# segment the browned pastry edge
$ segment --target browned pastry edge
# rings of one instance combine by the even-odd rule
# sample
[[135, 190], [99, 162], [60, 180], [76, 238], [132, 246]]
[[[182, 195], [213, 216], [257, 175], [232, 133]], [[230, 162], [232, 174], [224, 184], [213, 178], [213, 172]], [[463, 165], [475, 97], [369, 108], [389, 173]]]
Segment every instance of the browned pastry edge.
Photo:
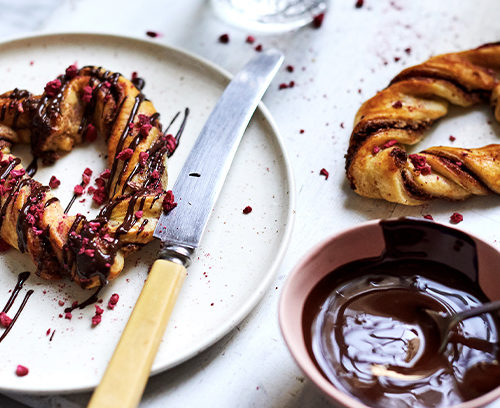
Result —
[[434, 147], [418, 154], [408, 155], [402, 146], [418, 143], [432, 124], [447, 114], [449, 104], [467, 107], [480, 103], [490, 102], [493, 107], [496, 119], [500, 121], [500, 107], [498, 103], [500, 88], [497, 76], [500, 71], [500, 43], [484, 45], [469, 51], [439, 55], [419, 65], [405, 69], [390, 82], [389, 86], [364, 103], [357, 112], [346, 158], [346, 174], [353, 190], [360, 195], [410, 205], [418, 205], [435, 198], [461, 200], [473, 195], [484, 195], [491, 192], [500, 193], [500, 162], [496, 159], [500, 152], [500, 145], [491, 145], [473, 149], [466, 149], [458, 147]]

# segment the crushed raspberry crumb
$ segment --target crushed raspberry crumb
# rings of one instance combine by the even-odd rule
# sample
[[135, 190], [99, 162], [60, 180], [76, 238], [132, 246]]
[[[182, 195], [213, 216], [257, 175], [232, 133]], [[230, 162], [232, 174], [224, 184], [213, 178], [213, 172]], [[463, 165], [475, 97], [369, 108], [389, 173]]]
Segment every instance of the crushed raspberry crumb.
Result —
[[12, 247], [9, 244], [2, 239], [0, 239], [0, 253], [2, 253], [7, 251]]
[[81, 185], [76, 185], [74, 188], [74, 194], [78, 196], [82, 195], [84, 190], [83, 186]]
[[140, 152], [139, 157], [139, 163], [141, 166], [145, 166], [147, 161], [149, 157], [149, 154], [146, 152]]
[[287, 89], [290, 86], [286, 83], [283, 83], [279, 84], [279, 90]]
[[393, 146], [398, 143], [397, 140], [393, 139], [394, 140], [391, 140], [385, 143], [382, 147], [384, 148], [388, 148]]
[[78, 72], [78, 69], [76, 65], [76, 64], [69, 65], [66, 69], [65, 73], [67, 78], [70, 79], [75, 78]]
[[29, 373], [29, 369], [26, 367], [22, 365], [17, 365], [16, 370], [16, 372], [15, 372], [17, 376], [21, 377], [25, 376]]
[[92, 326], [96, 326], [100, 323], [102, 319], [102, 315], [104, 311], [100, 306], [96, 305], [95, 306], [96, 311], [94, 316], [92, 318]]
[[431, 172], [431, 168], [426, 162], [426, 158], [423, 156], [416, 154], [411, 154], [410, 153], [409, 158], [412, 163], [417, 171], [420, 171], [421, 174], [426, 175], [430, 174]]
[[255, 37], [251, 35], [248, 35], [246, 38], [246, 43], [253, 44], [255, 41]]
[[165, 137], [165, 141], [168, 152], [171, 154], [176, 150], [177, 144], [177, 140], [171, 134], [167, 134]]
[[151, 174], [151, 178], [155, 180], [159, 179], [160, 178], [160, 174], [159, 174], [158, 170], [155, 169]]
[[66, 312], [64, 316], [64, 318], [70, 320], [72, 319], [72, 315], [71, 312]]
[[314, 15], [313, 22], [312, 21], [314, 28], [319, 29], [322, 25], [324, 20], [325, 14], [326, 13], [321, 13], [315, 16]]
[[452, 142], [456, 140], [456, 137], [452, 135], [450, 135], [449, 138], [450, 141]]
[[324, 168], [323, 167], [320, 171], [320, 175], [325, 176], [325, 180], [327, 180], [329, 176], [329, 172]]
[[295, 86], [295, 82], [294, 81], [290, 81], [288, 85], [289, 88], [293, 88]]
[[102, 315], [97, 313], [92, 317], [91, 322], [92, 320], [92, 326], [94, 327], [101, 323], [102, 319]]
[[143, 214], [143, 211], [141, 210], [135, 212], [135, 217], [139, 219], [142, 218]]
[[128, 160], [132, 157], [133, 153], [133, 151], [131, 148], [127, 148], [120, 152], [116, 157], [116, 159], [121, 160]]
[[412, 50], [411, 51], [411, 47], [408, 47], [404, 49], [404, 52], [408, 55], [410, 55]]
[[453, 224], [457, 224], [463, 221], [463, 215], [459, 213], [455, 212], [450, 216], [450, 222]]
[[229, 36], [226, 32], [225, 34], [220, 35], [218, 40], [219, 40], [220, 43], [224, 43], [225, 44], [229, 42], [230, 40]]
[[20, 169], [15, 169], [10, 172], [10, 174], [11, 176], [16, 178], [24, 175], [27, 172], [22, 168]]
[[1, 312], [0, 315], [0, 325], [6, 328], [9, 327], [12, 321], [12, 320], [5, 312]]
[[104, 179], [108, 179], [110, 177], [111, 171], [110, 169], [106, 169], [100, 174], [99, 178], [100, 177]]
[[50, 179], [49, 184], [49, 186], [53, 189], [57, 188], [61, 183], [59, 179], [56, 178], [56, 176], [52, 176]]
[[83, 92], [82, 97], [83, 102], [88, 103], [92, 100], [93, 94], [93, 88], [90, 86], [88, 85], [83, 88]]
[[432, 215], [428, 214], [423, 215], [423, 218], [426, 219], [430, 220], [434, 220]]
[[102, 205], [106, 200], [107, 199], [107, 195], [104, 187], [99, 187], [93, 194], [92, 198], [94, 202], [98, 205]]
[[304, 134], [305, 130], [304, 129], [300, 129], [299, 132], [300, 134]]
[[357, 0], [355, 4], [355, 8], [362, 8], [364, 4], [364, 0]]
[[140, 134], [144, 137], [148, 136], [150, 131], [153, 126], [152, 125], [148, 123], [141, 126], [140, 130]]
[[156, 38], [160, 36], [161, 35], [157, 32], [153, 31], [146, 31], [146, 35], [152, 38]]
[[252, 208], [251, 206], [247, 206], [242, 210], [243, 214], [247, 214], [251, 213], [253, 209]]
[[63, 300], [59, 300], [58, 302], [59, 306], [64, 306], [65, 302]]
[[119, 299], [119, 295], [116, 293], [114, 293], [110, 298], [107, 305], [109, 309], [113, 310], [117, 303], [118, 303]]
[[89, 123], [87, 126], [86, 132], [85, 135], [85, 140], [88, 142], [92, 142], [96, 140], [97, 136], [97, 130], [95, 126]]
[[262, 44], [258, 44], [255, 48], [255, 51], [260, 52], [264, 49], [263, 48]]
[[398, 109], [403, 107], [401, 106], [403, 106], [401, 101], [397, 100], [399, 101], [394, 102], [392, 105], [393, 108]]
[[173, 200], [175, 200], [173, 192], [170, 190], [168, 190], [165, 195], [162, 205], [163, 210], [165, 214], [169, 213], [172, 210], [177, 206], [177, 203]]
[[294, 72], [294, 66], [291, 65], [287, 65], [286, 68], [287, 71], [291, 73]]
[[49, 336], [51, 332], [51, 331], [50, 327], [48, 330], [47, 328], [46, 335], [47, 336]]
[[94, 257], [95, 255], [95, 250], [93, 249], [86, 249], [84, 252], [86, 253], [84, 254], [90, 257]]
[[378, 146], [374, 146], [372, 150], [373, 154], [376, 154], [380, 152], [380, 148]]
[[45, 93], [50, 97], [54, 97], [58, 94], [62, 84], [60, 80], [59, 79], [55, 79], [55, 80], [48, 82], [45, 87]]

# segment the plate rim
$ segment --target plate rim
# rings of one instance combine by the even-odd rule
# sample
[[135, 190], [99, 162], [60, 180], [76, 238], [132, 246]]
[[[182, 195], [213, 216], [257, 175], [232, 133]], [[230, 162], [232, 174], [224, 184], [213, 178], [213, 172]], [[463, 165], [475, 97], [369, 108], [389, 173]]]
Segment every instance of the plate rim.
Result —
[[[232, 319], [218, 329], [216, 335], [205, 344], [187, 354], [177, 361], [151, 370], [150, 377], [177, 366], [195, 357], [216, 343], [242, 322], [260, 302], [275, 278], [279, 267], [289, 246], [295, 222], [296, 196], [295, 181], [291, 164], [282, 136], [274, 119], [262, 100], [258, 105], [257, 109], [263, 117], [271, 130], [272, 136], [282, 156], [282, 161], [286, 170], [286, 180], [288, 188], [288, 207], [285, 230], [274, 259], [270, 266], [266, 279], [262, 280], [254, 294], [248, 298]], [[88, 36], [103, 40], [118, 41], [128, 40], [140, 44], [162, 48], [170, 52], [176, 53], [190, 61], [202, 65], [221, 77], [227, 83], [234, 77], [230, 72], [204, 57], [170, 44], [165, 44], [152, 40], [118, 34], [80, 31], [49, 31], [8, 37], [0, 42], [0, 48], [16, 42], [56, 38], [62, 36], [83, 37]], [[28, 395], [49, 395], [91, 391], [100, 383], [100, 377], [96, 384], [89, 384], [68, 388], [52, 388], [48, 390], [43, 390], [19, 387], [14, 389], [0, 385], [0, 392], [17, 394], [22, 393]]]

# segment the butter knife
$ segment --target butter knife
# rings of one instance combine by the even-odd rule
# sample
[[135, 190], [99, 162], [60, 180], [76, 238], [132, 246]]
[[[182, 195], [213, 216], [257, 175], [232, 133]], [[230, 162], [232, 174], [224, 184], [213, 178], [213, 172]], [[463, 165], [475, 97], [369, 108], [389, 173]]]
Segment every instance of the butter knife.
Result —
[[169, 214], [162, 214], [153, 235], [162, 242], [158, 258], [153, 265], [132, 313], [101, 381], [87, 407], [95, 408], [136, 407], [139, 403], [162, 337], [186, 275], [186, 269], [195, 250], [199, 244], [210, 215], [221, 190], [239, 144], [245, 130], [258, 104], [283, 61], [283, 55], [278, 50], [268, 50], [254, 58], [237, 74], [226, 88], [204, 126], [177, 179], [173, 189], [178, 205]]

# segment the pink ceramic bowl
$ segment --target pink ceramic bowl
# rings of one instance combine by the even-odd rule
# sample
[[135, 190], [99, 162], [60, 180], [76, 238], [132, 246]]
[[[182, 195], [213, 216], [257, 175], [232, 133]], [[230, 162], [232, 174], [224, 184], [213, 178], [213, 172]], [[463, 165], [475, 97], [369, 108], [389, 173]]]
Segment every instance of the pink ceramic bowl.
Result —
[[[367, 408], [367, 405], [338, 389], [330, 382], [316, 366], [313, 358], [309, 353], [304, 339], [303, 312], [305, 302], [309, 294], [321, 279], [342, 265], [363, 258], [379, 256], [385, 248], [385, 243], [380, 220], [374, 220], [341, 232], [330, 237], [310, 250], [294, 269], [288, 278], [281, 295], [279, 310], [279, 317], [282, 334], [291, 353], [298, 365], [314, 384], [335, 402], [350, 408]], [[476, 245], [478, 268], [478, 281], [483, 291], [490, 300], [500, 300], [500, 253], [490, 245], [480, 239], [465, 233]], [[500, 386], [488, 393], [454, 407], [458, 408], [473, 408], [482, 407], [500, 397]], [[459, 230], [429, 221], [406, 218], [398, 221], [408, 221], [417, 223], [422, 226], [431, 228], [438, 225], [445, 236], [447, 231], [453, 233]], [[440, 248], [443, 243], [439, 241], [436, 247]], [[439, 249], [433, 256], [439, 257]]]

